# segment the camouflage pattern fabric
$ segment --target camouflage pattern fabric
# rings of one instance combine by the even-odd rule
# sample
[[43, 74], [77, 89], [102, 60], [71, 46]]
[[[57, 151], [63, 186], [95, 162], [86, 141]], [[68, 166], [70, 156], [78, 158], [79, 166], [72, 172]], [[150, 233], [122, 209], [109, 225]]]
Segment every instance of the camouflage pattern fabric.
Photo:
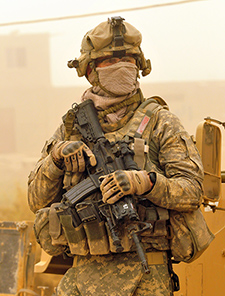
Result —
[[54, 245], [53, 246], [51, 237], [49, 233], [49, 208], [45, 208], [38, 211], [37, 210], [36, 217], [34, 223], [34, 229], [37, 240], [45, 252], [52, 256], [57, 256], [61, 254], [65, 251], [65, 243], [64, 245], [62, 244]]
[[[153, 189], [146, 197], [152, 201], [155, 204], [161, 207], [173, 210], [182, 211], [188, 211], [197, 210], [202, 201], [202, 195], [203, 191], [202, 186], [204, 175], [203, 167], [201, 159], [197, 149], [191, 137], [185, 130], [177, 116], [168, 111], [163, 109], [158, 112], [158, 119], [153, 132], [151, 142], [149, 146], [151, 153], [147, 158], [146, 171], [155, 171], [157, 175], [157, 181]], [[143, 135], [145, 139], [149, 135]]]
[[[167, 208], [180, 211], [188, 211], [197, 209], [201, 202], [202, 193], [203, 169], [201, 160], [198, 152], [192, 140], [181, 124], [180, 120], [173, 114], [169, 111], [163, 109], [158, 112], [157, 117], [149, 146], [149, 152], [147, 159], [146, 170], [155, 172], [157, 181], [153, 189], [147, 196], [152, 202], [161, 207]], [[30, 174], [28, 182], [28, 199], [31, 210], [34, 212], [52, 202], [60, 201], [62, 192], [64, 172], [55, 165], [51, 157], [50, 152], [56, 141], [64, 141], [65, 131], [63, 123], [57, 130], [51, 139], [47, 141], [42, 151], [42, 156], [35, 168]], [[104, 134], [109, 140], [120, 140], [123, 136], [127, 135], [134, 124], [139, 111], [137, 110], [131, 120], [122, 128], [113, 132]], [[81, 138], [74, 132], [69, 140], [80, 140]], [[143, 137], [147, 139], [149, 132], [147, 128]]]
[[[154, 129], [150, 132], [147, 127], [143, 135], [149, 145], [149, 150], [145, 167], [148, 172], [155, 172], [156, 176], [156, 182], [151, 192], [145, 196], [156, 205], [160, 207], [178, 211], [188, 211], [197, 209], [201, 202], [202, 190], [203, 170], [200, 157], [190, 137], [185, 130], [177, 117], [167, 110], [161, 109], [151, 124]], [[151, 274], [142, 276], [140, 262], [132, 261], [130, 256], [126, 262], [127, 257], [124, 253], [116, 255], [100, 256], [102, 260], [101, 262], [97, 260], [97, 256], [93, 256], [87, 262], [87, 257], [80, 259], [83, 264], [69, 270], [65, 275], [59, 285], [58, 290], [58, 295], [132, 295], [163, 295], [167, 296], [172, 295], [172, 290], [167, 265], [157, 265], [151, 266]], [[51, 139], [46, 143], [42, 152], [42, 156], [35, 168], [31, 173], [29, 177], [28, 199], [31, 210], [35, 212], [39, 209], [45, 207], [51, 203], [60, 201], [62, 192], [64, 171], [58, 168], [53, 161], [50, 154], [52, 149], [56, 142], [64, 140], [65, 134], [65, 129], [63, 123], [57, 130]], [[117, 125], [116, 130], [104, 135], [111, 140], [120, 140], [123, 136], [128, 135], [139, 113], [138, 109], [132, 118], [124, 125], [119, 121]], [[81, 140], [81, 138], [74, 129], [70, 140]], [[162, 250], [162, 244], [156, 239], [154, 246]], [[77, 176], [77, 180], [80, 180], [81, 175]], [[113, 258], [110, 262], [106, 258]], [[120, 287], [115, 284], [120, 282]], [[121, 258], [117, 262], [116, 258]], [[126, 290], [129, 286], [129, 292]], [[127, 271], [125, 274], [123, 270]]]
[[150, 268], [150, 274], [143, 274], [141, 268], [139, 260], [135, 253], [128, 253], [124, 254], [117, 254], [105, 256], [95, 256], [79, 257], [77, 266], [69, 269], [57, 287], [57, 296], [67, 295], [74, 296], [80, 295], [85, 296], [97, 295], [100, 296], [129, 296], [133, 295], [138, 296], [144, 295], [155, 296], [168, 296], [172, 295], [171, 280], [168, 271], [167, 264], [151, 265]]
[[[146, 164], [144, 169], [150, 172], [156, 172], [156, 181], [154, 187], [146, 197], [156, 205], [168, 209], [180, 211], [188, 211], [195, 210], [201, 205], [202, 189], [202, 182], [204, 176], [202, 162], [197, 149], [190, 136], [185, 130], [177, 116], [165, 109], [160, 109], [155, 116], [151, 118], [149, 123], [142, 136], [149, 145], [149, 152], [147, 156]], [[143, 113], [137, 110], [134, 116], [125, 127], [113, 132], [104, 135], [111, 141], [120, 141], [124, 135], [133, 135], [135, 132], [141, 117], [143, 117]]]

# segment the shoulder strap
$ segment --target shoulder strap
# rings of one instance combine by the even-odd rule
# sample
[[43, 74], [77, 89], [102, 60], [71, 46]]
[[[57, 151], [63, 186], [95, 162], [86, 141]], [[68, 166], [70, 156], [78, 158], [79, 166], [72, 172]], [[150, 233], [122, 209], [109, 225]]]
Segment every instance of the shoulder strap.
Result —
[[64, 140], [67, 141], [71, 140], [70, 139], [70, 135], [71, 136], [74, 125], [75, 116], [74, 111], [73, 109], [69, 109], [67, 113], [62, 117], [65, 128], [65, 136]]
[[[152, 135], [155, 125], [157, 121], [157, 114], [159, 110], [164, 109], [170, 110], [167, 104], [161, 97], [155, 96], [149, 98], [139, 106], [138, 110], [139, 112], [137, 117], [135, 117], [135, 121], [133, 123], [136, 127], [132, 128], [132, 132], [129, 132], [129, 137], [134, 138], [133, 149], [135, 153], [134, 159], [140, 168], [144, 169], [145, 165], [146, 153], [148, 153], [149, 146], [148, 145]], [[148, 132], [144, 134], [144, 132], [148, 126]]]
[[157, 96], [155, 96], [148, 98], [146, 101], [142, 103], [138, 109], [139, 109], [139, 111], [143, 113], [143, 116], [139, 125], [134, 135], [135, 138], [141, 138], [144, 131], [148, 124], [149, 124], [150, 120], [153, 116], [155, 114], [160, 110], [164, 108], [165, 109], [169, 110], [169, 108], [167, 104], [162, 98]]

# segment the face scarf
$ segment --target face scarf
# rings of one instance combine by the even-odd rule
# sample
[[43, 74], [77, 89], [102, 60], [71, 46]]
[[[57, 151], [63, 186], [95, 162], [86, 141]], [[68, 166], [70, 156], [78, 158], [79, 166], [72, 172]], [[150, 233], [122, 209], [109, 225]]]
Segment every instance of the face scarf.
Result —
[[[134, 95], [139, 87], [139, 83], [137, 80], [138, 69], [136, 65], [126, 62], [120, 62], [106, 67], [100, 68], [101, 67], [96, 68], [96, 72], [94, 71], [91, 72], [88, 78], [91, 84], [96, 85], [94, 86], [86, 90], [82, 97], [82, 101], [89, 99], [93, 100], [94, 103], [97, 110], [101, 111], [106, 110], [114, 106], [115, 106]], [[108, 123], [112, 123], [116, 122], [122, 118], [126, 113], [127, 106], [122, 108], [105, 116]], [[113, 95], [109, 94], [101, 88], [101, 86], [95, 84], [96, 78], [96, 74], [101, 84], [108, 92], [116, 93]]]
[[136, 65], [128, 62], [119, 62], [112, 65], [105, 67], [100, 67], [96, 68], [96, 70], [100, 84], [99, 86], [101, 87], [101, 85], [108, 91], [110, 92], [117, 97], [127, 95], [131, 93], [136, 89], [137, 81], [138, 69]]

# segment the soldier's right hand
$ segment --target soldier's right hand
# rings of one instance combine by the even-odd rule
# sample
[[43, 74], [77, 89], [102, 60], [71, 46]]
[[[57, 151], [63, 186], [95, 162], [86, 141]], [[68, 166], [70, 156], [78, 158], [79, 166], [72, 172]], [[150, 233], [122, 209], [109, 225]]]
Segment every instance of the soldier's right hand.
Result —
[[65, 165], [67, 171], [76, 172], [84, 172], [85, 170], [85, 161], [84, 154], [89, 160], [89, 162], [91, 166], [95, 166], [96, 164], [96, 160], [95, 156], [87, 145], [81, 141], [61, 141], [56, 144], [53, 148], [52, 153], [53, 160], [57, 161], [64, 160]]

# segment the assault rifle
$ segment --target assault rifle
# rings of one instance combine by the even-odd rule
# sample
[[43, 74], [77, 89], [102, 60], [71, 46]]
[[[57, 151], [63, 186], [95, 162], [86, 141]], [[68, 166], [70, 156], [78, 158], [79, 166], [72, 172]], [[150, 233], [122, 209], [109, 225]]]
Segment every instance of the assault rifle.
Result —
[[[87, 100], [79, 104], [75, 104], [72, 110], [74, 113], [74, 123], [76, 127], [82, 135], [86, 143], [93, 143], [92, 151], [96, 158], [97, 162], [96, 166], [92, 167], [87, 161], [86, 168], [88, 176], [65, 193], [62, 200], [63, 204], [69, 207], [72, 214], [77, 214], [75, 208], [79, 208], [79, 204], [92, 194], [98, 192], [100, 193], [100, 177], [111, 173], [117, 170], [140, 170], [133, 158], [134, 153], [129, 147], [129, 142], [124, 140], [114, 143], [110, 143], [105, 137], [98, 119], [97, 112], [92, 101], [91, 100]], [[150, 273], [143, 249], [137, 235], [142, 231], [153, 227], [151, 224], [143, 223], [140, 220], [135, 208], [133, 196], [129, 195], [124, 197], [112, 205], [105, 203], [100, 199], [97, 207], [92, 206], [92, 215], [87, 215], [87, 219], [99, 218], [99, 215], [103, 216], [107, 223], [117, 252], [122, 252], [123, 250], [120, 239], [117, 232], [118, 225], [125, 222], [128, 224], [128, 230], [132, 237], [135, 243], [137, 253], [144, 269], [146, 273]], [[140, 229], [139, 225], [144, 224], [144, 226], [141, 231]], [[77, 223], [77, 218], [75, 218], [73, 223]]]

